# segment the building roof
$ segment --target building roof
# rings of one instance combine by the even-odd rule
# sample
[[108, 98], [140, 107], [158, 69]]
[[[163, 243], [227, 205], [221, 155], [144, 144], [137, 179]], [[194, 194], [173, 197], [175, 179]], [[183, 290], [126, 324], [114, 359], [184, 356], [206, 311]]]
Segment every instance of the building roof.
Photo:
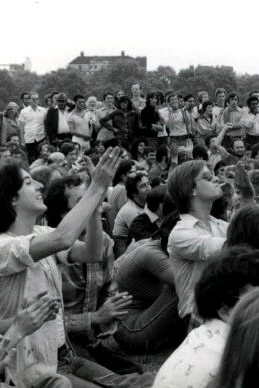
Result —
[[70, 65], [79, 65], [88, 64], [92, 62], [101, 62], [108, 61], [108, 62], [121, 59], [133, 59], [135, 60], [145, 58], [147, 57], [140, 57], [134, 58], [130, 56], [126, 55], [125, 54], [123, 50], [121, 53], [121, 55], [117, 56], [85, 56], [83, 52], [81, 52], [79, 56], [72, 60], [69, 64]]

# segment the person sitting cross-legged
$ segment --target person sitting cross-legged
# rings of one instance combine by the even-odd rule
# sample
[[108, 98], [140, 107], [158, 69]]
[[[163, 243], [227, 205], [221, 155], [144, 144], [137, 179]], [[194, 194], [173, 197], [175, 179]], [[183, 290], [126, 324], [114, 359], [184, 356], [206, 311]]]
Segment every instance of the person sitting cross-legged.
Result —
[[[96, 209], [90, 221], [86, 226], [86, 232], [79, 238], [89, 242], [92, 248], [91, 255], [93, 263], [74, 264], [73, 266], [61, 265], [61, 269], [63, 284], [63, 294], [66, 324], [70, 341], [79, 355], [86, 356], [90, 355], [99, 363], [120, 374], [135, 372], [142, 372], [141, 368], [131, 362], [124, 356], [116, 352], [112, 352], [102, 344], [101, 338], [110, 336], [116, 331], [119, 319], [127, 314], [127, 308], [133, 298], [126, 292], [120, 293], [114, 279], [113, 257], [113, 240], [102, 230], [101, 215], [101, 209]], [[70, 175], [57, 180], [50, 185], [45, 200], [47, 207], [46, 215], [49, 226], [56, 227], [64, 217], [77, 203], [83, 196], [87, 188], [86, 182], [76, 175]]]

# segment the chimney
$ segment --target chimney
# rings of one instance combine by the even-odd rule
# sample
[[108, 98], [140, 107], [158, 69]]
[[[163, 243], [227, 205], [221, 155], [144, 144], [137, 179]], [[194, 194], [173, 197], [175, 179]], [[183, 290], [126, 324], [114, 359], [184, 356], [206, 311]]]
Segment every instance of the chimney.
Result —
[[82, 57], [84, 57], [84, 52], [82, 50], [80, 53], [81, 58]]
[[121, 57], [124, 57], [125, 55], [124, 49], [122, 52], [121, 50]]

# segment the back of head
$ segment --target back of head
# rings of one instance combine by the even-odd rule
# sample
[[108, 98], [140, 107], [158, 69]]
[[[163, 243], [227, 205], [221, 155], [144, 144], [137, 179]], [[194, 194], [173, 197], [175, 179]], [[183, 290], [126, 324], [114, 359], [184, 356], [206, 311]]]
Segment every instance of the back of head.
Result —
[[171, 200], [178, 208], [181, 213], [188, 213], [189, 211], [190, 201], [193, 190], [195, 186], [195, 179], [198, 175], [202, 168], [206, 165], [204, 160], [192, 160], [184, 163], [174, 169], [168, 178], [167, 185], [167, 189], [170, 195]]
[[72, 143], [64, 143], [61, 148], [61, 153], [63, 153], [66, 157], [70, 152], [74, 151], [75, 147], [76, 146]]
[[257, 286], [259, 285], [259, 251], [250, 249], [245, 246], [240, 246], [224, 250], [213, 259], [204, 269], [200, 278], [195, 287], [195, 300], [199, 315], [206, 320], [217, 318], [219, 318], [219, 311], [223, 306], [230, 310], [234, 307], [245, 288], [250, 285]]
[[56, 151], [56, 152], [51, 153], [48, 159], [48, 164], [56, 163], [62, 159], [64, 159], [64, 154], [61, 152]]
[[222, 358], [221, 363], [214, 387], [217, 388], [231, 388], [235, 387], [242, 388], [249, 388], [257, 386], [259, 375], [259, 296], [259, 288], [256, 287], [244, 295], [237, 304], [233, 312], [230, 324], [230, 330]]
[[4, 162], [0, 164], [0, 215], [1, 213], [0, 222], [0, 233], [7, 232], [10, 227], [16, 219], [16, 213], [15, 208], [13, 205], [13, 199], [18, 196], [18, 192], [21, 188], [23, 184], [23, 181], [21, 173], [21, 169], [17, 163], [13, 162], [4, 163]]
[[251, 206], [246, 206], [237, 212], [232, 219], [228, 228], [227, 235], [227, 245], [231, 247], [242, 244], [246, 244], [255, 249], [259, 249], [258, 229], [259, 221], [259, 205], [249, 205]]
[[54, 170], [50, 167], [46, 166], [38, 166], [40, 167], [36, 167], [31, 170], [31, 175], [33, 179], [43, 184], [44, 188], [44, 190], [46, 190], [50, 183], [52, 177], [53, 171]]
[[207, 161], [208, 159], [208, 155], [206, 147], [201, 145], [195, 145], [193, 148], [193, 159], [196, 160], [203, 160]]
[[122, 182], [122, 180], [123, 176], [127, 176], [125, 175], [130, 172], [132, 167], [134, 164], [134, 162], [130, 160], [122, 160], [119, 165], [115, 173], [112, 184], [114, 186]]
[[60, 222], [65, 214], [69, 211], [68, 206], [68, 200], [65, 194], [65, 191], [67, 187], [79, 186], [83, 183], [80, 177], [76, 175], [68, 175], [64, 177], [56, 180], [51, 183], [47, 191], [46, 196], [44, 201], [47, 207], [46, 216], [49, 226], [53, 227], [57, 227]]
[[166, 187], [165, 185], [161, 185], [154, 188], [148, 193], [147, 198], [147, 207], [150, 211], [155, 212], [156, 212], [160, 205], [164, 203], [165, 196], [166, 192]]

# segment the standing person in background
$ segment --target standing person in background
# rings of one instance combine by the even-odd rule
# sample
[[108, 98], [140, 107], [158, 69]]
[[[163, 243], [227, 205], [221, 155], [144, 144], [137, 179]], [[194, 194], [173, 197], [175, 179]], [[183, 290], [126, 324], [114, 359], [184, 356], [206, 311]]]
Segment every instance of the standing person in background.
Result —
[[118, 109], [117, 109], [100, 120], [100, 124], [107, 129], [113, 132], [120, 145], [125, 148], [128, 149], [131, 142], [134, 138], [141, 136], [141, 128], [140, 115], [133, 109], [131, 101], [127, 96], [119, 98], [118, 105]]
[[116, 108], [118, 107], [118, 102], [120, 98], [121, 97], [125, 96], [125, 94], [123, 90], [117, 90], [115, 93], [115, 98], [114, 100]]
[[132, 93], [132, 98], [131, 100], [133, 108], [135, 108], [139, 113], [145, 106], [145, 99], [141, 97], [141, 88], [139, 84], [133, 84], [131, 89]]
[[106, 141], [114, 138], [114, 134], [110, 131], [100, 125], [100, 119], [115, 111], [114, 98], [113, 94], [108, 92], [104, 94], [103, 98], [104, 104], [104, 106], [98, 110], [97, 111], [96, 117], [97, 121], [97, 132], [98, 132], [97, 136], [97, 140], [100, 141], [104, 142]]
[[187, 127], [188, 134], [189, 133], [192, 137], [195, 136], [197, 129], [196, 119], [197, 119], [199, 115], [198, 110], [195, 104], [195, 97], [191, 94], [189, 94], [184, 97], [185, 104], [185, 108], [183, 109], [183, 113]]
[[244, 125], [246, 134], [245, 141], [248, 147], [251, 147], [256, 144], [259, 143], [259, 101], [257, 97], [253, 96], [254, 97], [249, 97], [247, 101], [247, 105], [249, 110], [245, 116], [244, 121]]
[[165, 122], [169, 132], [170, 139], [170, 143], [176, 143], [177, 147], [180, 146], [186, 146], [188, 137], [187, 126], [185, 120], [183, 112], [179, 107], [177, 95], [173, 94], [168, 96], [169, 105], [166, 118], [164, 115]]
[[40, 143], [44, 141], [46, 136], [45, 134], [44, 121], [46, 113], [46, 109], [40, 106], [39, 105], [39, 96], [37, 92], [31, 92], [30, 97], [30, 105], [27, 107], [21, 110], [18, 121], [18, 125], [19, 125], [24, 134], [24, 139], [21, 144], [25, 144], [29, 162], [31, 164], [37, 157], [37, 149]]
[[4, 145], [7, 141], [7, 140], [10, 136], [17, 135], [19, 138], [19, 142], [22, 143], [23, 139], [23, 134], [18, 122], [18, 105], [14, 102], [9, 102], [5, 110], [3, 117], [1, 133], [1, 144]]
[[20, 96], [22, 103], [22, 105], [19, 110], [20, 111], [24, 108], [28, 107], [30, 104], [30, 93], [26, 92], [24, 92], [21, 94], [21, 98]]
[[84, 96], [80, 95], [76, 95], [74, 98], [75, 105], [75, 109], [68, 115], [68, 123], [70, 132], [73, 136], [72, 141], [81, 145], [82, 151], [90, 149], [91, 130], [90, 132], [90, 123], [89, 119], [86, 114], [85, 109], [85, 100]]
[[67, 95], [64, 93], [59, 93], [57, 97], [57, 106], [49, 108], [46, 115], [45, 121], [45, 125], [46, 133], [48, 137], [50, 144], [57, 145], [59, 141], [69, 138], [71, 139], [72, 135], [70, 134], [68, 122], [67, 99]]
[[97, 110], [98, 102], [96, 97], [94, 96], [92, 96], [88, 98], [86, 102], [86, 117], [87, 117], [89, 121], [89, 125], [91, 136], [91, 138], [95, 140], [97, 135]]
[[200, 145], [204, 146], [206, 137], [215, 134], [216, 137], [216, 131], [218, 127], [218, 122], [214, 119], [213, 114], [213, 105], [211, 101], [205, 101], [202, 105], [200, 118], [199, 116], [197, 119], [197, 132], [196, 139], [195, 139], [198, 145]]
[[213, 113], [212, 111], [213, 117], [214, 119], [220, 121], [223, 111], [225, 107], [226, 97], [226, 90], [223, 88], [217, 88], [215, 93], [216, 101], [216, 102], [213, 107]]
[[177, 95], [178, 101], [179, 110], [180, 109], [184, 109], [185, 105], [184, 98], [182, 95]]
[[232, 123], [232, 129], [228, 131], [225, 135], [223, 139], [222, 145], [228, 150], [232, 147], [233, 142], [237, 139], [241, 140], [244, 136], [244, 111], [238, 105], [239, 101], [239, 97], [237, 93], [233, 92], [228, 97], [227, 101], [229, 104], [229, 106], [225, 108], [222, 114], [222, 125], [228, 123]]
[[163, 129], [162, 123], [162, 119], [157, 108], [158, 98], [157, 94], [154, 92], [152, 92], [147, 94], [146, 105], [141, 111], [141, 120], [143, 129], [142, 134], [147, 140], [150, 146], [157, 147], [157, 133]]
[[204, 102], [209, 101], [209, 96], [208, 92], [204, 91], [198, 93], [198, 102], [199, 100], [198, 112], [201, 113], [202, 105]]

